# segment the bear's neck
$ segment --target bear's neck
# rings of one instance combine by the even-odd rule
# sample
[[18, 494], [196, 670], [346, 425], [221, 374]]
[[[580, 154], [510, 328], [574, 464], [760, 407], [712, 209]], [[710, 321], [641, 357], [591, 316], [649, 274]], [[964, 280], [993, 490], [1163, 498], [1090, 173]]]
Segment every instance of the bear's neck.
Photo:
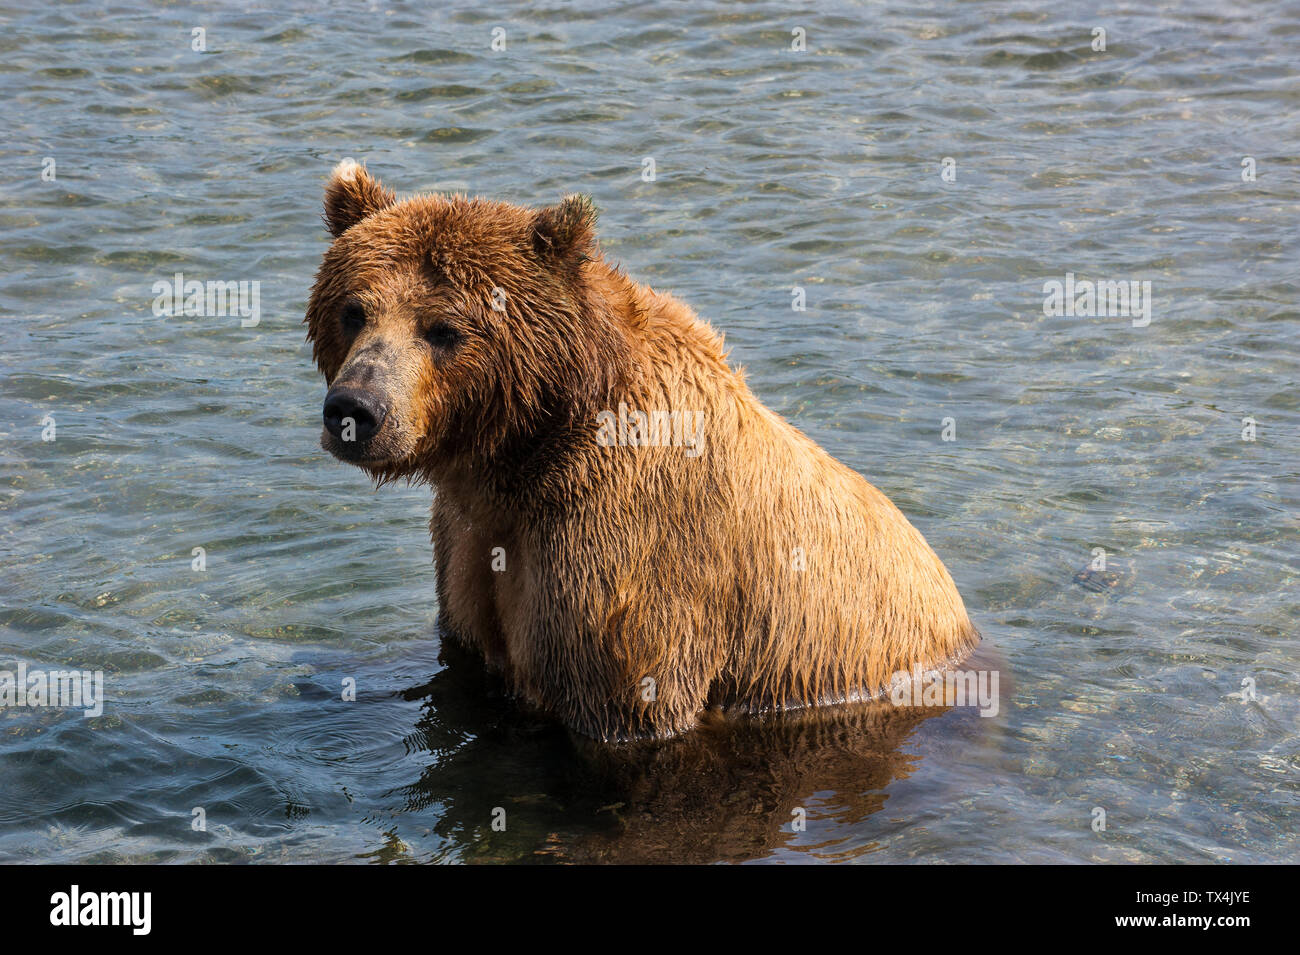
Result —
[[564, 376], [573, 385], [562, 390], [546, 389], [526, 402], [533, 407], [527, 419], [496, 428], [491, 421], [469, 420], [454, 430], [457, 444], [434, 453], [426, 475], [438, 492], [467, 505], [490, 504], [516, 510], [550, 509], [578, 499], [587, 491], [587, 455], [603, 450], [596, 445], [596, 418], [604, 408], [617, 408], [620, 400], [627, 401], [644, 375], [634, 317], [638, 286], [598, 257], [584, 264], [583, 341], [575, 342], [567, 363], [577, 370]]
[[726, 363], [721, 337], [682, 302], [635, 282], [599, 257], [588, 262], [583, 272], [587, 287], [584, 322], [591, 334], [604, 336], [590, 352], [599, 357], [599, 366], [590, 368], [582, 388], [561, 394], [546, 394], [528, 427], [515, 430], [490, 445], [464, 448], [435, 456], [442, 464], [430, 476], [437, 491], [467, 506], [488, 504], [522, 512], [565, 508], [585, 498], [600, 469], [592, 466], [592, 456], [618, 452], [599, 443], [599, 416], [606, 412], [619, 417], [633, 411], [702, 414], [710, 423], [729, 416], [714, 404], [754, 401], [743, 380]]

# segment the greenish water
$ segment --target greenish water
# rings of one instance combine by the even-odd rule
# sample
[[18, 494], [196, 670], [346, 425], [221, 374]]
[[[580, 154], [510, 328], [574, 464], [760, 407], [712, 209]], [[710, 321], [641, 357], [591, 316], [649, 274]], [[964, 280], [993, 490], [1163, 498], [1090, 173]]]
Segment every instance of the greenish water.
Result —
[[[1296, 5], [950, 3], [935, 14], [891, 4], [819, 4], [817, 14], [774, 3], [481, 6], [451, 5], [181, 5], [6, 4], [0, 11], [0, 185], [0, 669], [103, 669], [107, 701], [100, 717], [54, 708], [0, 708], [0, 861], [580, 860], [1296, 862], [1300, 745], [1296, 634], [1298, 130]], [[855, 727], [764, 724], [645, 752], [595, 753], [517, 711], [465, 661], [440, 660], [425, 489], [372, 488], [318, 448], [322, 391], [299, 323], [326, 236], [319, 220], [322, 178], [342, 156], [363, 160], [398, 191], [460, 190], [537, 205], [582, 190], [599, 204], [603, 248], [635, 277], [681, 297], [722, 330], [758, 395], [897, 501], [942, 556], [1014, 682], [993, 721], [952, 713], [865, 738]], [[1044, 315], [1044, 282], [1077, 278], [1152, 282], [1152, 322]], [[152, 286], [179, 272], [194, 280], [260, 281], [260, 318], [154, 316]], [[1110, 555], [1104, 593], [1073, 581], [1100, 546]], [[807, 830], [791, 831], [791, 807], [807, 808]], [[793, 287], [806, 290], [807, 311], [791, 311]], [[356, 680], [357, 702], [340, 700], [342, 680]], [[790, 51], [793, 28], [806, 30], [807, 50]]]

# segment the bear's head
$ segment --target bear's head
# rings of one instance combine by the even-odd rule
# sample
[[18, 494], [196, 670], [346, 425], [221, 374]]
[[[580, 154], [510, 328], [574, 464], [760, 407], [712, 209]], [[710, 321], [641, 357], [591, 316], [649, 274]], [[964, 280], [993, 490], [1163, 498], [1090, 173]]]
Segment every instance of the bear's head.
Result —
[[625, 344], [616, 320], [595, 285], [594, 210], [589, 199], [575, 195], [540, 211], [474, 197], [429, 195], [400, 201], [358, 164], [347, 160], [335, 168], [325, 190], [325, 223], [334, 238], [319, 270], [305, 318], [314, 358], [327, 383], [322, 446], [340, 459], [358, 465], [380, 482], [396, 478], [435, 480], [441, 468], [522, 455], [545, 444], [546, 435], [591, 420], [615, 381]]

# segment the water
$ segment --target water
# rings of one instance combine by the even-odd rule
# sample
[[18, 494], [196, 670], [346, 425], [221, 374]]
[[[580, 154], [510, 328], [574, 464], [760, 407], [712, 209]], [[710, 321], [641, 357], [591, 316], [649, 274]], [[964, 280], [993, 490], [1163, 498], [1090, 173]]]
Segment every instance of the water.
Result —
[[[220, 12], [177, 5], [5, 5], [0, 16], [0, 93], [3, 106], [0, 446], [0, 667], [103, 669], [109, 703], [97, 719], [58, 708], [0, 710], [0, 859], [9, 861], [580, 860], [1295, 862], [1300, 729], [1296, 633], [1298, 129], [1295, 4], [1059, 5], [970, 1], [929, 14], [887, 4], [825, 6], [815, 15], [779, 4], [527, 5], [489, 9], [458, 1], [449, 5], [228, 5]], [[319, 219], [322, 178], [341, 156], [358, 157], [399, 191], [462, 190], [539, 205], [576, 190], [596, 197], [605, 251], [641, 280], [677, 294], [718, 327], [764, 400], [893, 497], [942, 556], [1015, 683], [993, 721], [956, 713], [865, 732], [850, 719], [719, 729], [653, 752], [594, 753], [516, 709], [464, 662], [440, 660], [425, 488], [371, 490], [363, 476], [317, 449], [322, 393], [299, 322], [325, 238]], [[154, 317], [152, 284], [173, 276], [261, 282], [261, 319]], [[1044, 315], [1043, 282], [1078, 278], [1152, 282], [1152, 322]], [[1104, 593], [1073, 581], [1099, 546], [1109, 553]], [[807, 52], [790, 52], [793, 27], [806, 29]], [[191, 51], [192, 28], [205, 27], [207, 52]], [[791, 311], [793, 287], [806, 289], [807, 311]]]

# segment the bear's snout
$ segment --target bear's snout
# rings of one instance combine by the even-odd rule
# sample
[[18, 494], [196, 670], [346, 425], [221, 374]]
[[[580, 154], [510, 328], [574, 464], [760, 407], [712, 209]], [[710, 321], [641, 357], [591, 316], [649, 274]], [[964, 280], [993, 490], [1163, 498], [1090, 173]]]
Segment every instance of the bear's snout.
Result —
[[323, 416], [325, 429], [346, 448], [350, 445], [358, 446], [369, 440], [381, 427], [388, 410], [381, 397], [371, 392], [351, 387], [334, 387], [327, 393], [323, 408]]

